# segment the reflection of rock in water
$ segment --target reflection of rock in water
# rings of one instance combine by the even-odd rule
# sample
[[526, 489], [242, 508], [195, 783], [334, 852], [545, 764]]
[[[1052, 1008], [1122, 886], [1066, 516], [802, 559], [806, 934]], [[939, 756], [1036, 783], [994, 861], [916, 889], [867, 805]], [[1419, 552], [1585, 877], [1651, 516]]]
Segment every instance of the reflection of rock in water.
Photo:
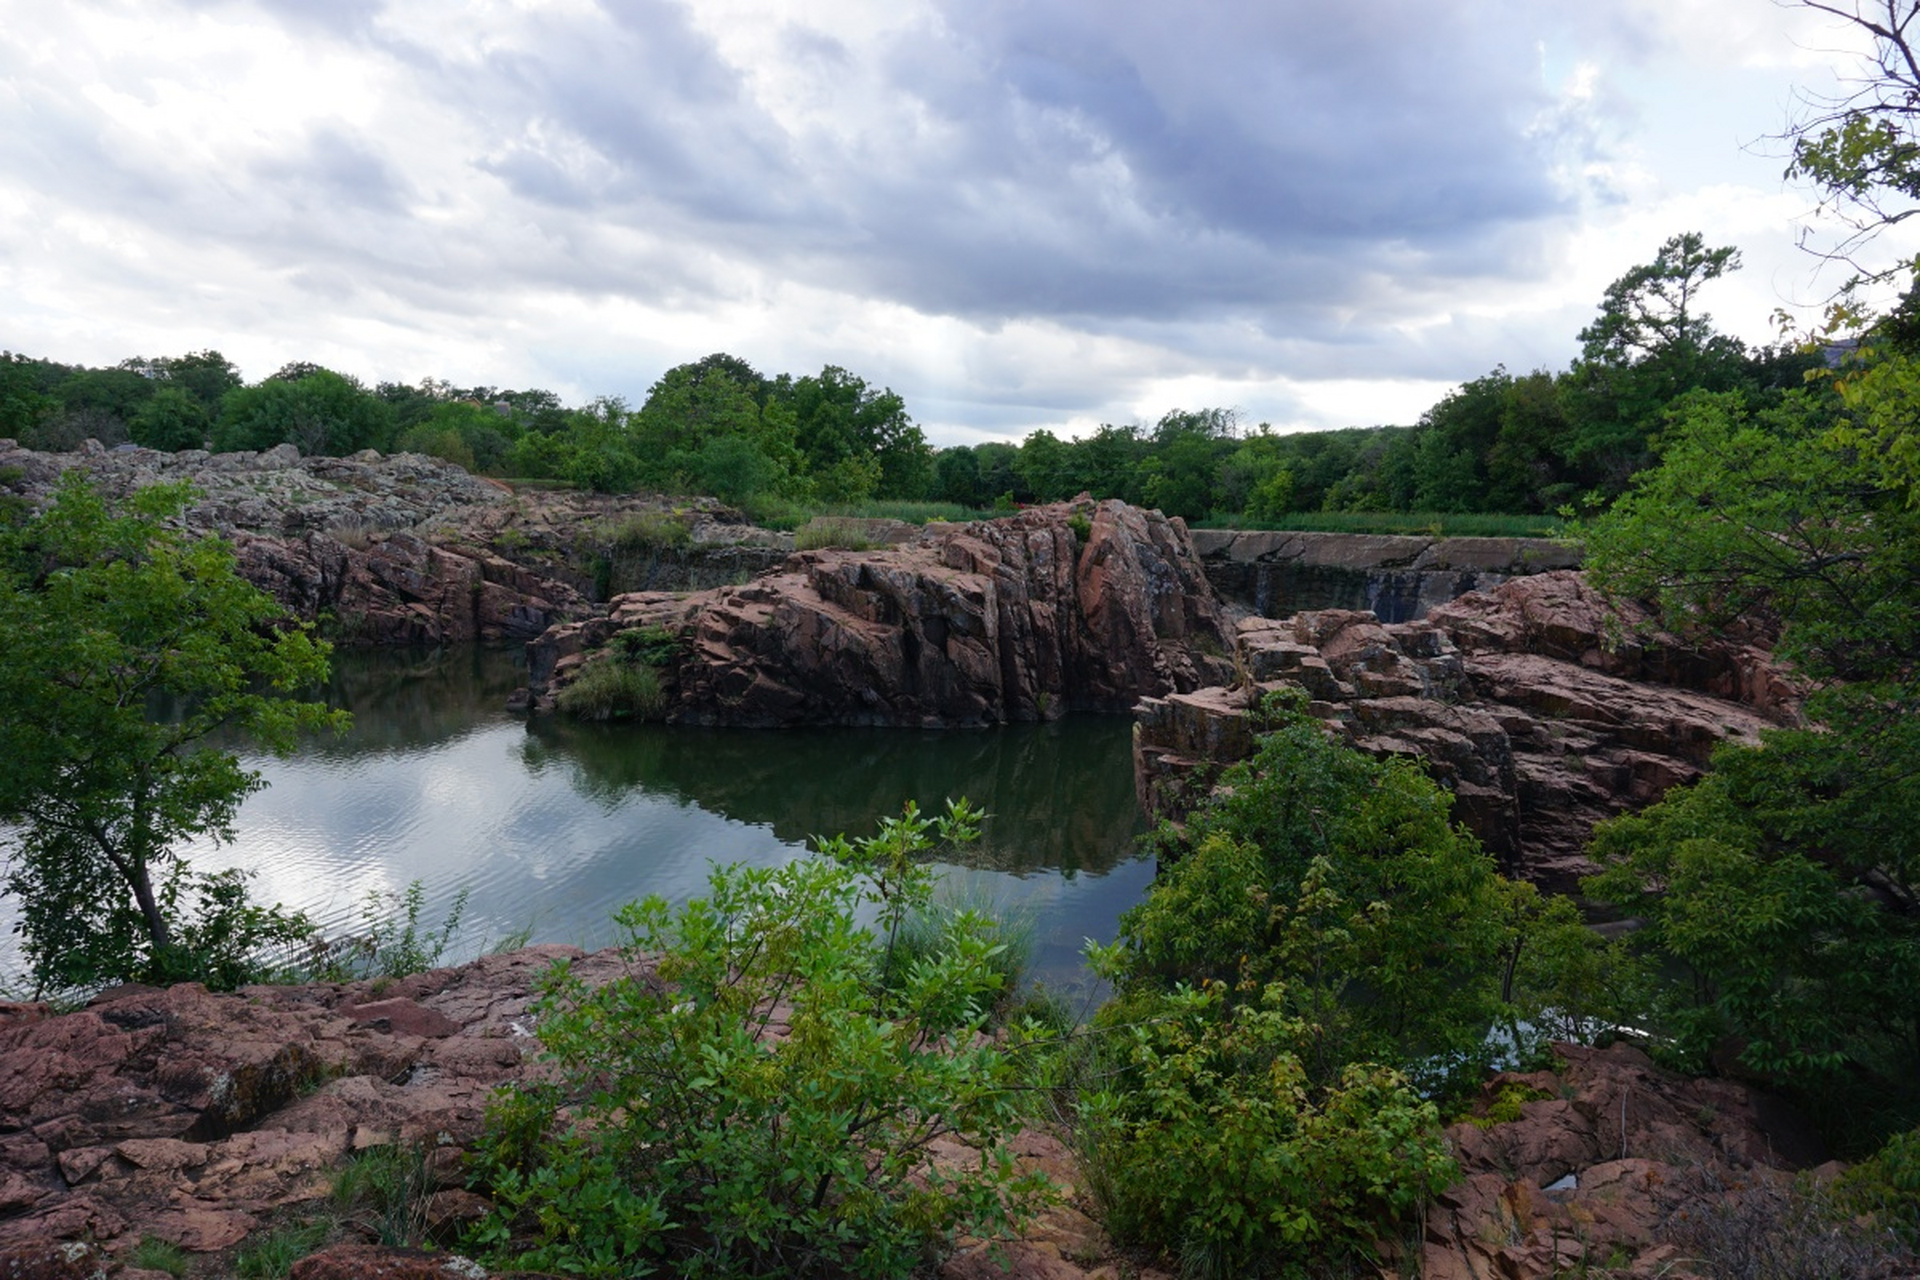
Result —
[[335, 651], [326, 697], [330, 705], [355, 713], [354, 729], [344, 740], [314, 739], [311, 749], [315, 754], [349, 756], [370, 751], [429, 746], [460, 737], [477, 726], [503, 719], [506, 698], [525, 679], [523, 650], [464, 646], [445, 650]]
[[677, 798], [736, 821], [769, 826], [784, 841], [831, 833], [869, 834], [880, 816], [897, 813], [907, 799], [933, 810], [962, 795], [991, 814], [981, 841], [961, 853], [958, 860], [971, 867], [1019, 872], [1046, 869], [1104, 871], [1133, 855], [1136, 837], [1143, 827], [1131, 780], [1131, 723], [1123, 717], [1083, 716], [1045, 725], [1010, 726], [991, 730], [930, 732], [867, 729], [715, 730], [653, 726], [604, 727], [540, 719], [530, 727], [525, 756], [532, 767], [564, 763], [578, 792], [611, 807], [635, 789]]

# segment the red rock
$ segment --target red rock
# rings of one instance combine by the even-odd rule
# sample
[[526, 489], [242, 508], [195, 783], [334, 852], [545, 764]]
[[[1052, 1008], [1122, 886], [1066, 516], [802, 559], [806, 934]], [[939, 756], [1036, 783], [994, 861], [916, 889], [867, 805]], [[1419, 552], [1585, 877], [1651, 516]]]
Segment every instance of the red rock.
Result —
[[1595, 822], [1657, 800], [1668, 788], [1696, 780], [1715, 746], [1727, 740], [1754, 741], [1761, 730], [1795, 715], [1791, 689], [1755, 644], [1726, 642], [1693, 648], [1648, 629], [1644, 612], [1610, 607], [1573, 571], [1519, 578], [1433, 609], [1422, 621], [1385, 625], [1366, 612], [1331, 610], [1239, 623], [1233, 688], [1143, 701], [1136, 711], [1136, 779], [1143, 802], [1155, 814], [1177, 818], [1197, 797], [1185, 794], [1184, 780], [1203, 758], [1227, 763], [1252, 749], [1246, 708], [1264, 690], [1288, 684], [1306, 690], [1315, 713], [1351, 744], [1374, 755], [1417, 757], [1455, 796], [1455, 813], [1509, 869], [1552, 889], [1567, 890], [1592, 869], [1583, 856]]
[[385, 1024], [385, 1028], [397, 1034], [412, 1035], [437, 1039], [456, 1034], [462, 1029], [460, 1024], [444, 1015], [404, 998], [392, 998], [354, 1006], [346, 1012], [357, 1023]]
[[[1187, 691], [1225, 679], [1228, 636], [1221, 607], [1201, 572], [1183, 524], [1121, 503], [1084, 501], [1033, 508], [1005, 519], [927, 528], [914, 542], [879, 551], [809, 551], [795, 555], [778, 571], [739, 585], [675, 599], [653, 593], [617, 599], [608, 617], [552, 630], [529, 648], [530, 679], [543, 706], [589, 652], [628, 626], [666, 626], [683, 639], [682, 657], [663, 677], [672, 722], [769, 727], [799, 723], [958, 726], [1053, 719], [1071, 709], [1125, 710], [1143, 695]], [[1088, 522], [1084, 547], [1070, 522], [1076, 516]]]

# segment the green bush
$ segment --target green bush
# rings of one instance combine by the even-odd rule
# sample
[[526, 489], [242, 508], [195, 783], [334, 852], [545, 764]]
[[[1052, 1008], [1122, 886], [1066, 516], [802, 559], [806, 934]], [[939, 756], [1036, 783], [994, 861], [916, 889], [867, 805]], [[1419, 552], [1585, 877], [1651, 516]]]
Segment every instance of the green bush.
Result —
[[658, 720], [664, 715], [666, 702], [655, 667], [643, 662], [625, 662], [614, 656], [604, 656], [583, 666], [573, 681], [560, 690], [555, 699], [556, 708], [565, 715], [585, 720], [632, 719], [637, 720]]
[[[1046, 1188], [1039, 1176], [1016, 1176], [1004, 1143], [1022, 1116], [1018, 1053], [979, 1034], [1000, 991], [992, 935], [970, 918], [957, 919], [941, 946], [882, 980], [907, 919], [930, 900], [932, 872], [918, 861], [941, 840], [972, 838], [978, 818], [962, 804], [933, 821], [910, 807], [867, 841], [828, 840], [821, 853], [780, 868], [726, 867], [712, 872], [710, 896], [677, 910], [655, 897], [620, 912], [633, 971], [594, 990], [559, 965], [534, 1010], [551, 1080], [498, 1098], [480, 1147], [481, 1181], [500, 1208], [476, 1233], [473, 1242], [520, 1266], [595, 1276], [632, 1276], [660, 1267], [682, 1276], [905, 1276], [960, 1233], [991, 1236], [1013, 1229]], [[929, 1143], [949, 1133], [979, 1151], [978, 1162], [945, 1170], [926, 1162]]]
[[1278, 984], [1266, 987], [1257, 1004], [1230, 1002], [1222, 984], [1122, 1003], [1101, 1019], [1120, 1038], [1115, 1073], [1105, 1087], [1084, 1096], [1081, 1109], [1088, 1182], [1110, 1231], [1120, 1240], [1164, 1248], [1179, 1259], [1184, 1276], [1199, 1278], [1308, 1274], [1308, 1269], [1367, 1255], [1372, 1245], [1458, 1176], [1432, 1104], [1419, 1098], [1400, 1074], [1382, 1067], [1350, 1065], [1333, 1082], [1312, 1083], [1298, 1052], [1310, 1037], [1306, 1024], [1284, 1012], [1288, 1002]]

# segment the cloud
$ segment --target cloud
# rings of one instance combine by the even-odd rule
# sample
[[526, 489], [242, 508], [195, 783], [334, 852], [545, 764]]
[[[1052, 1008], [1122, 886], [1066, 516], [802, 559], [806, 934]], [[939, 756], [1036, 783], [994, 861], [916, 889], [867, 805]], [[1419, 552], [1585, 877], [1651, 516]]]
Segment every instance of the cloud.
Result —
[[[1680, 224], [1632, 249], [1619, 231], [1686, 210], [1692, 176], [1672, 158], [1729, 84], [1781, 86], [1764, 67], [1765, 24], [1743, 16], [1726, 51], [1700, 42], [1732, 0], [1682, 7], [1541, 0], [1201, 3], [1177, 8], [1144, 0], [454, 0], [0, 3], [0, 286], [17, 302], [1, 344], [102, 363], [182, 337], [272, 366], [307, 357], [379, 377], [546, 383], [571, 394], [641, 394], [663, 367], [724, 347], [775, 370], [840, 363], [903, 392], [917, 415], [951, 436], [1157, 415], [1167, 395], [1232, 394], [1254, 416], [1309, 423], [1486, 371], [1564, 361], [1599, 288]], [[1716, 208], [1739, 207], [1738, 147], [1714, 138]]]

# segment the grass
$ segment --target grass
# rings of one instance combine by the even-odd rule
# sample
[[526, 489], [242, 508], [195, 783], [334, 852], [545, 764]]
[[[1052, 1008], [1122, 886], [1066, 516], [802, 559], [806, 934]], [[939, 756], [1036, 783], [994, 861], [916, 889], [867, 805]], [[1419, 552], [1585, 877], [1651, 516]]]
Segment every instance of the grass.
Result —
[[143, 1236], [140, 1241], [128, 1255], [128, 1263], [135, 1268], [152, 1271], [159, 1271], [175, 1277], [185, 1277], [189, 1272], [191, 1260], [185, 1250], [173, 1243], [150, 1236]]
[[294, 1264], [316, 1250], [324, 1242], [328, 1229], [325, 1223], [309, 1222], [282, 1227], [250, 1238], [237, 1249], [233, 1258], [234, 1274], [244, 1280], [279, 1280], [287, 1275]]
[[1514, 515], [1489, 513], [1303, 512], [1291, 514], [1281, 520], [1255, 523], [1233, 518], [1216, 518], [1198, 522], [1196, 528], [1258, 529], [1452, 537], [1556, 537], [1564, 526], [1557, 516]]
[[606, 539], [616, 551], [632, 553], [677, 550], [687, 547], [691, 541], [691, 530], [685, 519], [670, 511], [648, 511], [633, 514], [611, 524], [605, 531]]
[[855, 520], [843, 517], [817, 517], [795, 532], [795, 549], [801, 551], [831, 548], [858, 551], [870, 551], [886, 545], [867, 536], [864, 527]]
[[846, 504], [801, 504], [770, 495], [759, 495], [743, 503], [743, 509], [759, 526], [784, 531], [796, 530], [817, 518], [893, 519], [921, 526], [931, 521], [963, 522], [989, 517], [992, 513], [950, 503], [898, 500], [875, 500]]
[[370, 1147], [352, 1156], [335, 1179], [331, 1190], [335, 1208], [352, 1224], [372, 1234], [380, 1244], [392, 1247], [417, 1247], [426, 1233], [426, 1204], [437, 1188], [427, 1151], [420, 1146], [395, 1144]]
[[655, 668], [644, 662], [625, 662], [609, 655], [584, 665], [574, 680], [557, 693], [555, 705], [560, 712], [576, 719], [601, 721], [614, 719], [657, 720], [665, 714], [666, 700]]

